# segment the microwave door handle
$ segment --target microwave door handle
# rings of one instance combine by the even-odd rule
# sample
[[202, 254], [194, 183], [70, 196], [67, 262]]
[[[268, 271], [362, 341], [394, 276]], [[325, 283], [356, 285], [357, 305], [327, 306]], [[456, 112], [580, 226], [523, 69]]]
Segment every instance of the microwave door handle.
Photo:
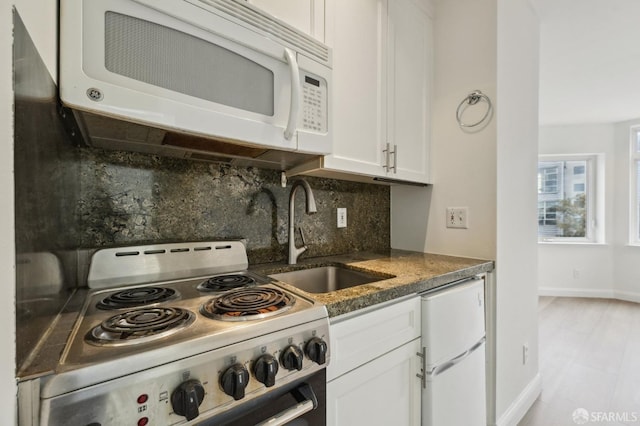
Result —
[[291, 99], [289, 115], [287, 126], [284, 132], [284, 136], [286, 140], [291, 140], [297, 129], [296, 128], [298, 118], [300, 99], [300, 79], [299, 68], [297, 63], [295, 54], [291, 49], [285, 48], [285, 57], [289, 66], [291, 77]]

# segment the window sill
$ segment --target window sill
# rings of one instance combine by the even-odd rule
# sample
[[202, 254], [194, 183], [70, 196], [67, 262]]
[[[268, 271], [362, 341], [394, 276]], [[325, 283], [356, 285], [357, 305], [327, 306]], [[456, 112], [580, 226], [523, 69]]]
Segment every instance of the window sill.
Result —
[[601, 242], [585, 241], [538, 241], [538, 244], [543, 245], [568, 245], [591, 246], [605, 246], [609, 245], [609, 244]]

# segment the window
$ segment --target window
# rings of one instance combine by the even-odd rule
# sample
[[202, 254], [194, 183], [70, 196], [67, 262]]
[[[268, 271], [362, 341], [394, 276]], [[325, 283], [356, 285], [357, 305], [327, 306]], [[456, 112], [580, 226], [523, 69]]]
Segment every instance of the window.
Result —
[[[575, 156], [540, 156], [538, 164], [538, 236], [540, 241], [549, 242], [596, 242], [595, 227], [595, 170], [597, 162], [595, 154]], [[640, 139], [640, 128], [638, 132]]]
[[538, 225], [557, 225], [557, 210], [558, 202], [550, 201], [544, 201], [538, 203]]
[[558, 182], [559, 166], [554, 164], [548, 164], [544, 163], [547, 165], [540, 167], [539, 165], [538, 174], [538, 193], [553, 194], [558, 193]]
[[640, 128], [634, 128], [632, 132], [631, 149], [631, 186], [631, 198], [630, 196], [631, 203], [630, 244], [640, 244]]

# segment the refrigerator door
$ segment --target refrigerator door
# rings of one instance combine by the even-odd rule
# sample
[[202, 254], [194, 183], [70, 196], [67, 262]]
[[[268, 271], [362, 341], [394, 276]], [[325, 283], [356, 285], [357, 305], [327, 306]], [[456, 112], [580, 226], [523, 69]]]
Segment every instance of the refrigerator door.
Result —
[[422, 346], [426, 348], [426, 369], [429, 373], [434, 367], [447, 362], [467, 351], [485, 336], [484, 297], [484, 279], [473, 279], [467, 283], [423, 295], [422, 300]]
[[483, 341], [458, 362], [448, 368], [443, 364], [443, 369], [436, 369], [435, 373], [427, 375], [426, 388], [423, 392], [422, 426], [486, 426], [485, 354], [485, 346]]

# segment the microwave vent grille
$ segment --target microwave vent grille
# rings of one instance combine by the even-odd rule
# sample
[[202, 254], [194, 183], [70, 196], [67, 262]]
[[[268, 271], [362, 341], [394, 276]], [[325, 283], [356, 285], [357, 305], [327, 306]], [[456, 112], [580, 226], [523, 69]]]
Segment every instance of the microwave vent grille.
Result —
[[152, 22], [113, 12], [107, 12], [105, 16], [105, 66], [107, 70], [148, 84], [224, 105], [268, 116], [274, 115], [273, 72], [268, 69], [233, 52], [188, 34]]
[[270, 36], [274, 37], [286, 43], [291, 47], [298, 51], [316, 59], [330, 66], [330, 61], [329, 48], [322, 43], [278, 19], [260, 10], [244, 1], [224, 0], [196, 0], [216, 10], [221, 11], [237, 20], [249, 25], [250, 28], [256, 28]]

